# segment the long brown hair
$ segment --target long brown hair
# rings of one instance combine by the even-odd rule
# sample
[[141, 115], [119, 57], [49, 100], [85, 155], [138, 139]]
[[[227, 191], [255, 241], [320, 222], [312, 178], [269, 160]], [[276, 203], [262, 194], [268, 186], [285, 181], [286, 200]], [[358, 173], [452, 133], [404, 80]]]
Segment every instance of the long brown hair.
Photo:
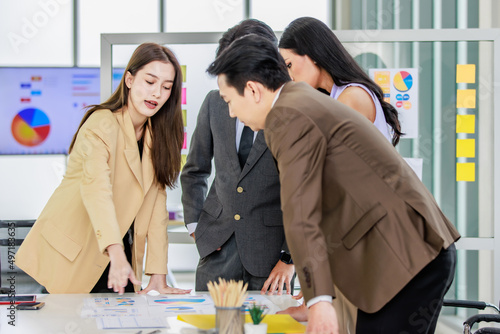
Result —
[[[181, 151], [184, 139], [184, 130], [181, 107], [182, 81], [182, 74], [180, 65], [173, 52], [166, 47], [155, 43], [142, 43], [134, 52], [125, 70], [133, 76], [146, 65], [154, 61], [159, 61], [172, 64], [175, 70], [175, 77], [170, 97], [155, 115], [150, 118], [152, 139], [151, 150], [152, 161], [157, 183], [163, 187], [174, 187], [181, 168]], [[74, 136], [69, 149], [70, 153], [73, 148], [79, 131], [84, 122], [97, 110], [108, 109], [115, 113], [128, 104], [129, 89], [125, 83], [125, 75], [123, 75], [119, 85], [110, 98], [101, 104], [89, 106]]]

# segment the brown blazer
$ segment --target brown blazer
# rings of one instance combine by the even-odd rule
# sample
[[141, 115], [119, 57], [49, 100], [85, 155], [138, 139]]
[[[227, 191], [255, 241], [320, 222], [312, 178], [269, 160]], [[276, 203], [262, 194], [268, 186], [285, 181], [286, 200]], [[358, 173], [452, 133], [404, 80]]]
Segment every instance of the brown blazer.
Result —
[[117, 243], [122, 244], [123, 237], [134, 221], [134, 241], [132, 249], [133, 266], [136, 277], [141, 281], [146, 240], [147, 246], [146, 273], [167, 274], [167, 230], [166, 191], [154, 183], [154, 175], [149, 146], [152, 139], [148, 130], [145, 134], [145, 142], [141, 161], [133, 126], [128, 112], [117, 112], [113, 113], [109, 110], [98, 110], [91, 115], [81, 128], [69, 158], [66, 173], [62, 182], [52, 195], [35, 224], [25, 239], [16, 255], [16, 264], [24, 271], [35, 279], [51, 293], [89, 293], [109, 263], [109, 258], [105, 253], [106, 246]]
[[306, 301], [318, 295], [335, 295], [333, 284], [359, 309], [371, 313], [380, 309], [389, 301], [425, 266], [436, 257], [438, 253], [459, 238], [458, 232], [440, 210], [432, 195], [394, 148], [368, 120], [359, 113], [302, 83], [288, 82], [283, 88], [274, 106], [267, 117], [264, 131], [269, 148], [277, 160], [280, 174], [282, 206], [286, 237]]

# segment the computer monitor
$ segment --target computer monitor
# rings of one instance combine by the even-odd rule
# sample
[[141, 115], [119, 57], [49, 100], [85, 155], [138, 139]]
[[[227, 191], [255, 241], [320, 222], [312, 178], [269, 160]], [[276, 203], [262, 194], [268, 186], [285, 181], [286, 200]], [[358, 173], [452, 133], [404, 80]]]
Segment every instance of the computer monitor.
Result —
[[[67, 154], [73, 136], [84, 114], [86, 106], [100, 103], [100, 73], [99, 68], [68, 68], [0, 67], [0, 155], [49, 154]], [[124, 69], [115, 69], [113, 75], [113, 90], [117, 87], [123, 74]]]

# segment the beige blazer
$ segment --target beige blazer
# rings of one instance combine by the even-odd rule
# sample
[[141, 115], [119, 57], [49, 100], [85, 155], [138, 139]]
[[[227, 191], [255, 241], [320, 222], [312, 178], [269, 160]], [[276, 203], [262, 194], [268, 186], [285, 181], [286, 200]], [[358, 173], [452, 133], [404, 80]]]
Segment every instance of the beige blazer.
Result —
[[66, 173], [63, 180], [49, 200], [38, 219], [22, 244], [16, 255], [16, 265], [35, 279], [51, 293], [89, 293], [110, 261], [104, 249], [111, 244], [121, 244], [125, 234], [134, 221], [134, 242], [132, 248], [133, 267], [136, 277], [141, 280], [146, 241], [147, 245], [146, 274], [167, 274], [167, 229], [166, 190], [154, 183], [154, 175], [149, 146], [152, 140], [148, 130], [145, 134], [145, 142], [141, 161], [133, 126], [128, 112], [120, 111], [113, 113], [109, 110], [98, 110], [91, 115], [81, 128], [69, 158]]
[[281, 186], [281, 199], [286, 237], [306, 301], [318, 295], [335, 295], [333, 283], [358, 308], [369, 313], [377, 311], [389, 301], [423, 268], [438, 255], [442, 248], [446, 248], [460, 237], [458, 232], [440, 210], [433, 197], [400, 155], [376, 128], [361, 114], [302, 83], [286, 83], [266, 120], [265, 135], [268, 146], [278, 162]]

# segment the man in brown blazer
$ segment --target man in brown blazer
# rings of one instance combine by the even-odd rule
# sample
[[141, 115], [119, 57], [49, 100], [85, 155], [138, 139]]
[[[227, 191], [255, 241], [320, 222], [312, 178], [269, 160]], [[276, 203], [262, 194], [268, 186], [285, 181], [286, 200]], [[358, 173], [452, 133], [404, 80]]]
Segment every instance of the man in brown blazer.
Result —
[[453, 280], [456, 256], [454, 243], [459, 237], [458, 232], [440, 210], [433, 197], [398, 153], [371, 123], [359, 113], [302, 83], [290, 82], [285, 64], [274, 45], [259, 37], [250, 35], [236, 41], [213, 62], [207, 72], [217, 76], [221, 96], [228, 104], [231, 117], [236, 116], [255, 131], [265, 129], [266, 142], [277, 162], [280, 174], [282, 207], [286, 237], [309, 311], [308, 333], [338, 333], [336, 313], [330, 301], [335, 298], [334, 285], [358, 308], [356, 333], [433, 333], [444, 295]]

